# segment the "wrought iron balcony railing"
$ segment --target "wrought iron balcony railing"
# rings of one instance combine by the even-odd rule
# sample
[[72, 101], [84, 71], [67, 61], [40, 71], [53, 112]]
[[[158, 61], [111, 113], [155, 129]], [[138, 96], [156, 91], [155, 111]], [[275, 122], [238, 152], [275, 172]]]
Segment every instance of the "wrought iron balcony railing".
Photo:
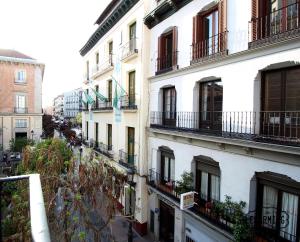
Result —
[[100, 153], [105, 155], [106, 156], [110, 158], [113, 158], [113, 147], [112, 145], [108, 145], [101, 142], [96, 142], [95, 145], [94, 149]]
[[164, 73], [178, 68], [177, 62], [178, 60], [178, 51], [174, 51], [165, 55], [160, 56], [157, 58], [156, 69], [156, 73], [154, 74], [158, 75], [162, 73]]
[[20, 114], [24, 114], [28, 113], [28, 108], [26, 107], [14, 107], [14, 113]]
[[254, 18], [249, 22], [249, 47], [254, 47], [261, 44], [268, 43], [292, 37], [300, 34], [300, 15], [299, 0], [295, 3], [287, 6], [283, 8], [277, 10], [267, 15], [262, 17]]
[[113, 68], [113, 55], [111, 54], [109, 54], [108, 58], [103, 62], [100, 64], [94, 66], [92, 71], [93, 75], [97, 74], [98, 73], [100, 74], [105, 72]]
[[133, 38], [128, 41], [130, 42], [128, 42], [122, 46], [122, 59], [124, 59], [134, 54], [138, 53], [137, 44], [137, 38]]
[[228, 39], [228, 31], [225, 31], [225, 32], [215, 35], [205, 40], [195, 43], [191, 45], [191, 64], [193, 64], [208, 59], [223, 55], [227, 55], [228, 51], [228, 47], [227, 43]]
[[131, 94], [129, 95], [125, 95], [120, 98], [121, 109], [137, 109], [136, 99], [136, 95], [135, 94]]
[[135, 169], [135, 165], [137, 161], [137, 155], [131, 154], [129, 154], [123, 151], [124, 150], [119, 150], [119, 164], [120, 164], [125, 167], [131, 169]]
[[106, 101], [99, 101], [99, 100], [97, 101], [93, 104], [91, 109], [95, 111], [100, 110], [111, 110], [113, 109], [112, 105], [112, 101], [113, 100], [109, 99]]
[[300, 146], [300, 111], [293, 111], [287, 112], [280, 111], [244, 112], [239, 112], [151, 112], [150, 125], [153, 128], [158, 128], [169, 129], [192, 132], [201, 134], [221, 136], [227, 138], [235, 138], [246, 139], [261, 142], [268, 142], [281, 144], [285, 145]]

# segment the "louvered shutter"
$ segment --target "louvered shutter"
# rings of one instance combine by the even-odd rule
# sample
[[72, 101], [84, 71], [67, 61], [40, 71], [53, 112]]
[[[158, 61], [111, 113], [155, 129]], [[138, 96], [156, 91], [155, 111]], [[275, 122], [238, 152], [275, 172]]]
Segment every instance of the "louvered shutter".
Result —
[[226, 30], [227, 32], [227, 0], [221, 0], [219, 3], [218, 7], [218, 11], [219, 17], [218, 15], [219, 21], [219, 33], [218, 38], [219, 48], [221, 52], [226, 50], [227, 48], [227, 35]]
[[176, 66], [177, 66], [177, 53], [178, 37], [178, 30], [176, 25], [175, 27], [174, 25], [173, 29], [172, 33], [173, 31], [172, 37], [173, 35], [173, 40], [172, 42], [173, 44], [172, 53], [173, 51], [172, 56], [172, 61], [173, 67]]
[[259, 5], [258, 4], [258, 0], [252, 0], [252, 5], [251, 22], [252, 27], [251, 25], [252, 36], [251, 39], [253, 41], [257, 40], [257, 36], [258, 32], [257, 30], [258, 26], [258, 9]]

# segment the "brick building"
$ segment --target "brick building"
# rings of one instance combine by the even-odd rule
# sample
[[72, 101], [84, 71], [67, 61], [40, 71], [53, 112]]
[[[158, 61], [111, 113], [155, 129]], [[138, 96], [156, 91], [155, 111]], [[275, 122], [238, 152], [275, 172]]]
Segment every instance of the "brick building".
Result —
[[0, 49], [0, 147], [4, 147], [4, 150], [9, 148], [9, 142], [12, 138], [23, 137], [31, 138], [37, 140], [42, 133], [42, 85], [44, 70], [45, 66], [34, 59], [17, 51], [13, 50]]

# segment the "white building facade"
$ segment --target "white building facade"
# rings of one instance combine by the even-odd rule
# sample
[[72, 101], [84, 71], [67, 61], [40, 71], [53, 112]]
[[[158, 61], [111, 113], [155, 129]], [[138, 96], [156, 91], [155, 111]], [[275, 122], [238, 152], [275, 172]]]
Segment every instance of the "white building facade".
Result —
[[[273, 1], [227, 0], [214, 1], [208, 0], [180, 1], [164, 1], [152, 1], [152, 8], [143, 21], [150, 28], [150, 65], [149, 90], [150, 94], [148, 140], [148, 205], [148, 229], [159, 241], [189, 242], [232, 241], [236, 240], [237, 227], [224, 208], [221, 213], [216, 212], [219, 204], [228, 205], [225, 201], [226, 196], [230, 196], [232, 202], [245, 202], [244, 212], [247, 216], [251, 230], [248, 240], [253, 241], [299, 241], [300, 235], [300, 119], [300, 28], [299, 21], [300, 13], [299, 2], [278, 0]], [[185, 171], [193, 181], [185, 184], [192, 186], [184, 191], [195, 191], [195, 204], [192, 209], [180, 210], [179, 206], [180, 192], [178, 182]]]
[[64, 95], [63, 103], [64, 102], [63, 106], [64, 118], [68, 119], [75, 118], [80, 111], [81, 113], [82, 103], [82, 90], [83, 89], [79, 88], [68, 92], [66, 92], [62, 95]]
[[64, 95], [62, 94], [54, 98], [53, 103], [53, 115], [58, 119], [63, 119], [64, 111]]
[[[134, 209], [135, 229], [142, 235], [147, 232], [147, 200], [146, 177], [147, 172], [146, 139], [145, 129], [148, 117], [148, 66], [143, 60], [149, 59], [148, 55], [149, 29], [143, 24], [143, 19], [148, 9], [148, 1], [129, 0], [131, 1], [112, 1], [103, 12], [95, 23], [99, 26], [80, 52], [84, 60], [84, 83], [82, 87], [84, 104], [82, 115], [82, 132], [85, 144], [94, 148], [95, 152], [122, 172], [134, 171], [135, 194], [132, 198]], [[122, 194], [121, 204], [124, 208], [124, 214], [130, 214], [128, 184]]]

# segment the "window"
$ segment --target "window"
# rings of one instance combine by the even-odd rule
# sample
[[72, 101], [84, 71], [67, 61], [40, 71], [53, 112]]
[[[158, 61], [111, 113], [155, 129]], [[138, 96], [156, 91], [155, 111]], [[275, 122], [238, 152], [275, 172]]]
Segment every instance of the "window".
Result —
[[252, 0], [252, 17], [251, 21], [252, 27], [252, 41], [265, 38], [288, 31], [299, 28], [299, 20], [300, 12], [299, 3], [297, 3], [297, 0], [262, 0], [258, 1], [256, 0]]
[[222, 80], [217, 80], [215, 81], [200, 83], [200, 113], [199, 111], [200, 117], [200, 128], [216, 130], [221, 130], [222, 128], [222, 117], [223, 95], [223, 85], [221, 81]]
[[111, 124], [107, 124], [107, 138], [108, 150], [112, 150], [112, 126]]
[[109, 63], [112, 64], [112, 60], [113, 50], [113, 41], [112, 41], [110, 42], [109, 43]]
[[129, 49], [130, 51], [134, 51], [136, 48], [136, 22], [135, 22], [129, 26]]
[[221, 0], [213, 6], [206, 10], [200, 11], [193, 19], [193, 33], [192, 56], [192, 60], [197, 60], [197, 59], [223, 52], [227, 49], [227, 44], [226, 21], [226, 0]]
[[127, 143], [128, 163], [134, 165], [134, 161], [135, 145], [135, 129], [131, 127], [128, 127], [127, 131], [128, 131]]
[[25, 113], [26, 111], [26, 99], [25, 95], [16, 95], [16, 104], [15, 111], [18, 113]]
[[203, 156], [197, 156], [193, 158], [196, 162], [196, 190], [199, 194], [200, 199], [200, 203], [203, 203], [212, 201], [216, 200], [220, 200], [220, 172], [219, 163], [215, 161], [209, 157]]
[[89, 79], [89, 61], [87, 61], [86, 64], [86, 77], [88, 81]]
[[164, 88], [163, 91], [163, 124], [166, 125], [175, 126], [176, 124], [176, 91], [175, 87], [171, 87], [169, 88]]
[[256, 224], [261, 231], [263, 237], [278, 241], [289, 241], [294, 242], [299, 241], [299, 225], [300, 227], [299, 206], [300, 183], [286, 176], [280, 174], [269, 172], [257, 172], [256, 177], [258, 182], [257, 197], [257, 209]]
[[129, 103], [129, 106], [135, 105], [135, 71], [133, 71], [129, 73], [128, 91], [128, 95], [129, 95], [128, 99]]
[[150, 210], [150, 230], [153, 234], [154, 232], [154, 227], [155, 221], [154, 223], [155, 216], [155, 212], [152, 210]]
[[165, 146], [164, 146], [159, 147], [159, 148], [161, 155], [161, 165], [160, 169], [161, 171], [161, 175], [160, 173], [161, 178], [160, 178], [162, 183], [170, 187], [172, 187], [175, 180], [175, 158], [173, 150]]
[[23, 83], [26, 82], [26, 71], [24, 70], [19, 70], [18, 72], [17, 70], [15, 82], [19, 83]]
[[112, 80], [109, 80], [108, 83], [108, 101], [111, 107], [112, 99]]
[[87, 120], [86, 122], [86, 140], [89, 140], [89, 128], [88, 125], [89, 127], [89, 123]]
[[98, 66], [99, 62], [99, 52], [96, 52], [95, 59], [96, 57], [96, 66]]
[[18, 128], [27, 128], [27, 120], [25, 119], [16, 119], [15, 122], [15, 127]]
[[98, 146], [98, 139], [99, 141], [98, 136], [99, 136], [98, 131], [99, 133], [98, 126], [99, 126], [97, 121], [95, 124], [95, 136], [96, 146]]
[[177, 68], [177, 27], [173, 27], [172, 29], [167, 31], [167, 32], [162, 34], [158, 39], [158, 50], [157, 69], [157, 74], [158, 74], [162, 71], [168, 71]]
[[286, 137], [300, 137], [300, 129], [299, 125], [300, 121], [299, 117], [300, 113], [300, 66], [294, 68], [271, 71], [263, 73], [262, 90], [262, 102], [261, 133], [268, 135]]

